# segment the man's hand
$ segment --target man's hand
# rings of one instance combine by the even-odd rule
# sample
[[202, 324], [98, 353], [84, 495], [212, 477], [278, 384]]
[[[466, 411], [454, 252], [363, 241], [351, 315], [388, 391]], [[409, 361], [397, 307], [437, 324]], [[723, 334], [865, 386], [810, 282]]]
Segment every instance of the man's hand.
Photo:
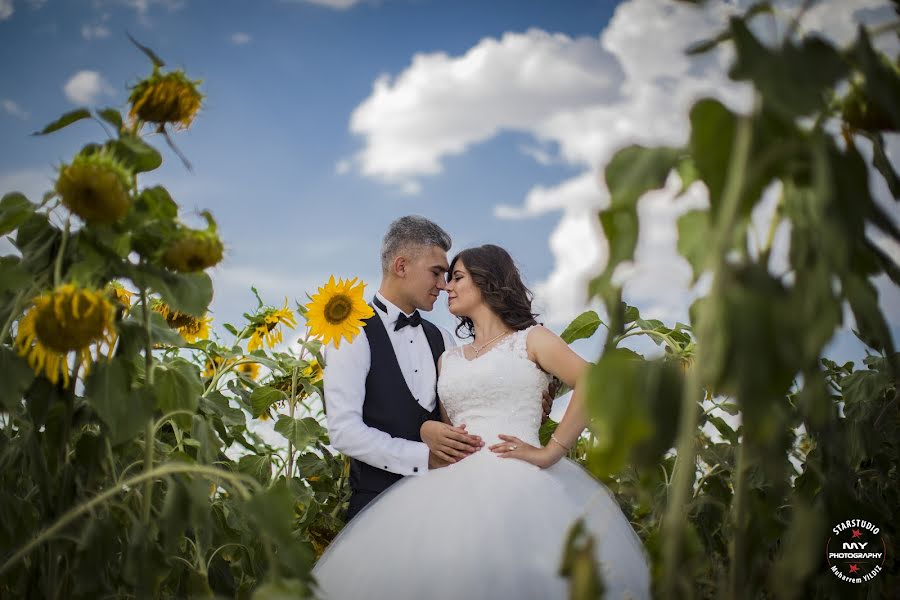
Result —
[[427, 421], [421, 426], [420, 434], [423, 441], [428, 447], [430, 451], [429, 465], [431, 461], [431, 454], [445, 463], [451, 464], [479, 450], [485, 444], [480, 437], [468, 434], [465, 429], [465, 424], [455, 427], [439, 421]]
[[548, 389], [543, 392], [542, 399], [542, 404], [543, 412], [541, 424], [542, 424], [548, 420], [556, 394], [561, 383], [555, 376], [551, 381]]

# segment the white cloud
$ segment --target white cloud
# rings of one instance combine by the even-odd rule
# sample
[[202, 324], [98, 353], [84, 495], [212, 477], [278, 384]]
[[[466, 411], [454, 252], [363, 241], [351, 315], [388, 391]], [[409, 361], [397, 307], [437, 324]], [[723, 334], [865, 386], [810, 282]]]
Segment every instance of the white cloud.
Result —
[[185, 4], [184, 0], [120, 0], [120, 3], [132, 8], [137, 12], [139, 16], [146, 16], [154, 5], [159, 5], [165, 7], [170, 12], [182, 9]]
[[[303, 2], [338, 10], [346, 10], [361, 2], [361, 0], [300, 0]], [[289, 0], [293, 2], [297, 0]]]
[[519, 145], [519, 150], [524, 154], [534, 159], [539, 165], [547, 166], [559, 161], [548, 152], [538, 146], [526, 145]]
[[82, 26], [81, 31], [82, 37], [87, 40], [100, 39], [110, 37], [110, 32], [108, 28], [101, 24], [90, 25], [89, 23]]
[[30, 117], [30, 113], [22, 108], [15, 102], [9, 99], [4, 99], [1, 104], [4, 111], [11, 115], [20, 119], [25, 120]]
[[335, 165], [335, 173], [338, 175], [342, 175], [347, 174], [351, 169], [353, 163], [349, 160], [345, 159], [340, 159]]
[[75, 74], [64, 84], [63, 89], [66, 96], [72, 103], [79, 104], [94, 104], [103, 96], [113, 96], [115, 93], [111, 85], [105, 80], [101, 74], [95, 71], [87, 70], [82, 70]]
[[0, 21], [6, 20], [12, 16], [14, 12], [14, 8], [12, 0], [0, 0]]
[[237, 45], [243, 45], [247, 44], [253, 40], [250, 34], [243, 32], [236, 32], [230, 36], [230, 40], [232, 44]]
[[[350, 129], [365, 141], [353, 164], [364, 175], [416, 191], [422, 178], [441, 172], [445, 158], [461, 153], [507, 129], [532, 134], [539, 146], [519, 148], [543, 164], [552, 158], [540, 148], [558, 147], [556, 160], [584, 169], [581, 174], [552, 186], [536, 186], [528, 192], [521, 206], [499, 205], [494, 212], [498, 218], [517, 219], [563, 210], [561, 219], [549, 241], [556, 263], [548, 278], [534, 287], [548, 322], [563, 323], [584, 308], [585, 283], [605, 265], [607, 252], [596, 215], [609, 199], [600, 175], [615, 151], [631, 143], [682, 145], [689, 135], [688, 109], [698, 97], [715, 96], [736, 111], [750, 110], [750, 86], [730, 81], [726, 74], [733, 55], [728, 43], [704, 55], [689, 57], [683, 50], [695, 41], [711, 37], [727, 25], [728, 16], [747, 7], [747, 2], [709, 3], [702, 10], [683, 3], [633, 0], [619, 4], [607, 28], [598, 36], [575, 39], [534, 29], [485, 39], [459, 57], [438, 53], [414, 55], [411, 64], [397, 76], [383, 75], [375, 80], [371, 95], [351, 114]], [[665, 190], [640, 201], [638, 208], [642, 223], [634, 264], [621, 267], [633, 275], [625, 289], [626, 299], [643, 302], [654, 313], [685, 321], [691, 296], [689, 266], [676, 254], [676, 220], [681, 213], [704, 202], [702, 186], [676, 202], [677, 188], [671, 181]], [[833, 0], [817, 4], [808, 16], [807, 29], [821, 30], [841, 43], [852, 39], [856, 20], [870, 23], [888, 20], [892, 11], [884, 0]], [[759, 18], [753, 28], [768, 41], [784, 31], [783, 23], [775, 29], [770, 18]], [[778, 15], [793, 16], [796, 5], [778, 10]], [[776, 242], [786, 238], [780, 230]]]
[[485, 38], [461, 57], [451, 57], [443, 53], [416, 54], [408, 68], [394, 79], [384, 74], [375, 81], [372, 93], [352, 114], [350, 127], [353, 132], [364, 137], [366, 142], [357, 159], [362, 174], [393, 183], [406, 184], [422, 176], [440, 173], [442, 159], [465, 151], [474, 144], [489, 139], [501, 130], [533, 130], [560, 112], [574, 110], [617, 98], [622, 76], [616, 62], [593, 38], [576, 38], [532, 29], [524, 33], [507, 33], [501, 39]]

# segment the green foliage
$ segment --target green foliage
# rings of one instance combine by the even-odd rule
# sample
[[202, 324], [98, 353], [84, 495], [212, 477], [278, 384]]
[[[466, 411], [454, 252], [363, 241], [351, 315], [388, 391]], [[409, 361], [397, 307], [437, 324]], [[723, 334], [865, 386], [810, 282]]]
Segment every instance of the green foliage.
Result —
[[[690, 111], [691, 135], [685, 149], [626, 147], [607, 165], [606, 178], [612, 201], [599, 215], [610, 249], [606, 270], [589, 287], [604, 303], [610, 321], [604, 352], [585, 378], [592, 423], [586, 451], [578, 457], [610, 486], [653, 558], [654, 590], [659, 597], [741, 598], [888, 597], [900, 579], [895, 550], [900, 502], [898, 387], [900, 360], [871, 278], [884, 274], [899, 282], [900, 266], [866, 236], [872, 230], [900, 243], [896, 221], [871, 197], [869, 169], [856, 145], [862, 140], [873, 143], [873, 165], [897, 198], [900, 185], [883, 147], [883, 134], [900, 126], [900, 72], [896, 61], [875, 51], [865, 28], [847, 49], [814, 37], [795, 39], [796, 23], [777, 45], [763, 45], [746, 23], [762, 10], [756, 5], [714, 38], [691, 47], [695, 54], [729, 42], [736, 53], [730, 77], [751, 83], [756, 93], [753, 111], [738, 116], [716, 99], [700, 99]], [[660, 187], [673, 169], [682, 177], [682, 189], [699, 180], [709, 192], [709, 207], [684, 214], [678, 221], [678, 251], [692, 267], [694, 281], [706, 274], [712, 285], [690, 308], [691, 327], [641, 319], [636, 308], [625, 306], [611, 276], [619, 264], [632, 260], [639, 227], [636, 204], [644, 192]], [[888, 545], [886, 569], [870, 582], [851, 588], [830, 573], [822, 556], [831, 526], [850, 517], [877, 522]], [[858, 338], [870, 348], [863, 370], [820, 358], [844, 319], [845, 309], [852, 313]], [[750, 216], [769, 188], [779, 194], [767, 237], [754, 243]], [[789, 224], [788, 273], [778, 272], [772, 259], [774, 233], [780, 224]], [[666, 350], [659, 358], [644, 359], [620, 344], [635, 335], [647, 336]], [[582, 314], [569, 328], [580, 331], [588, 317]], [[852, 83], [843, 99], [837, 93], [846, 79]]]
[[[0, 234], [10, 234], [19, 255], [0, 257], [0, 535], [0, 597], [96, 598], [107, 597], [175, 598], [196, 597], [270, 598], [311, 596], [310, 566], [340, 529], [348, 495], [346, 461], [328, 452], [326, 430], [315, 420], [321, 413], [321, 384], [302, 374], [314, 356], [323, 365], [320, 343], [301, 338], [301, 354], [271, 353], [264, 347], [247, 353], [245, 343], [272, 312], [262, 304], [243, 327], [225, 326], [234, 337], [228, 344], [209, 340], [196, 328], [213, 298], [212, 282], [205, 272], [179, 273], [167, 268], [161, 257], [182, 229], [180, 206], [163, 186], [139, 187], [136, 176], [127, 215], [111, 224], [90, 224], [67, 211], [53, 191], [38, 205], [16, 191], [0, 199]], [[29, 365], [19, 334], [34, 299], [66, 283], [115, 302], [109, 341], [90, 343], [84, 363], [63, 357], [72, 383], [52, 384], [40, 364]], [[79, 153], [109, 152], [134, 176], [159, 168], [163, 156], [144, 139], [140, 120], [125, 120], [117, 109], [105, 108], [95, 115], [84, 109], [69, 112], [39, 132], [45, 135], [95, 116], [115, 129], [112, 138], [101, 144], [87, 143]], [[276, 424], [288, 447], [274, 448], [252, 432], [249, 419], [267, 415], [276, 402], [290, 409]], [[163, 64], [149, 49], [141, 47], [158, 69]], [[265, 369], [265, 373], [243, 370], [248, 366]], [[102, 201], [103, 188], [94, 191]]]

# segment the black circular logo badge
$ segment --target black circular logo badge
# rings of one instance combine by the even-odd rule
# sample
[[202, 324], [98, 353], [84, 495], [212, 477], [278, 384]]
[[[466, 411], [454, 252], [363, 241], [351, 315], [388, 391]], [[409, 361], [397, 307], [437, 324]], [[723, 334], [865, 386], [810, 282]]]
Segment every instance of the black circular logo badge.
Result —
[[836, 525], [832, 530], [833, 535], [829, 537], [826, 547], [826, 556], [830, 572], [843, 581], [856, 584], [871, 581], [882, 571], [885, 560], [886, 545], [877, 526], [870, 522], [860, 519], [849, 519]]

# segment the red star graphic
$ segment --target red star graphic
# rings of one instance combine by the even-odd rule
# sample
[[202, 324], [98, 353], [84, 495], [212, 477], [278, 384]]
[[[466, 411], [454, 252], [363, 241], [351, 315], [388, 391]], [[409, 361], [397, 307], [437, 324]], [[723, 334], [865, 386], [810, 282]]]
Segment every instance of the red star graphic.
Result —
[[861, 537], [861, 531], [859, 530], [853, 529], [852, 532], [852, 538], [850, 539], [854, 539], [860, 537]]
[[851, 564], [850, 566], [849, 564], [849, 569], [848, 574], [850, 574], [858, 572], [858, 566], [855, 564]]

